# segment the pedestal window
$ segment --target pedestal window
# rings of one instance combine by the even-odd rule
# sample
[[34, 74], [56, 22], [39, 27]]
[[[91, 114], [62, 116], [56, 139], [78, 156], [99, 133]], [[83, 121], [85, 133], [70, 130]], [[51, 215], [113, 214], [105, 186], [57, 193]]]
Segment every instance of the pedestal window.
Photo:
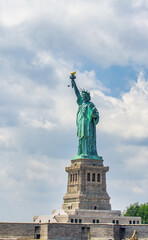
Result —
[[75, 181], [77, 181], [77, 173], [75, 173]]
[[70, 174], [70, 182], [72, 182], [72, 174]]
[[92, 173], [92, 181], [95, 182], [95, 173]]
[[87, 173], [87, 181], [90, 181], [90, 173]]
[[97, 174], [97, 182], [100, 182], [100, 174]]

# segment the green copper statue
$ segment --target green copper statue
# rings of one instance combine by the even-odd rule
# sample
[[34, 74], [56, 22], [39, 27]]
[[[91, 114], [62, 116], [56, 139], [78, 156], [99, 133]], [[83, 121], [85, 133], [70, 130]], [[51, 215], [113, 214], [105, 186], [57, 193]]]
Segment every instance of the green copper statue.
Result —
[[82, 89], [81, 94], [77, 87], [76, 83], [74, 79], [76, 78], [75, 73], [77, 72], [72, 72], [70, 77], [72, 86], [72, 88], [74, 88], [75, 93], [77, 97], [77, 102], [79, 106], [77, 113], [77, 117], [76, 121], [77, 125], [77, 134], [79, 142], [78, 149], [78, 153], [76, 157], [73, 159], [82, 158], [90, 158], [99, 159], [102, 158], [98, 156], [96, 146], [96, 126], [99, 121], [99, 114], [95, 106], [92, 102], [90, 102], [91, 99], [89, 91], [83, 90]]

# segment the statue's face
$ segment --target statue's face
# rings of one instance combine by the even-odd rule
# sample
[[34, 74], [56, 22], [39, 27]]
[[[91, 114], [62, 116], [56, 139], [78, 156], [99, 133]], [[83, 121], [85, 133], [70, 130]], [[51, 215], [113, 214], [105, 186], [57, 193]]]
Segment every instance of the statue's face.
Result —
[[89, 101], [88, 96], [85, 92], [82, 92], [82, 98], [84, 102], [88, 102]]

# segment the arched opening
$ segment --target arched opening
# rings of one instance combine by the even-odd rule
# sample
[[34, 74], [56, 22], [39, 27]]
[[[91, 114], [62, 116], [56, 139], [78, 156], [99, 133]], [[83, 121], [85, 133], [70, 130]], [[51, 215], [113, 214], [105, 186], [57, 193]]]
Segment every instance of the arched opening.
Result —
[[97, 182], [100, 182], [100, 174], [97, 174]]
[[95, 182], [95, 173], [93, 173], [92, 176], [92, 181]]
[[72, 174], [70, 174], [70, 182], [72, 182]]
[[75, 173], [75, 181], [77, 181], [77, 173]]
[[90, 173], [87, 173], [87, 181], [90, 181]]

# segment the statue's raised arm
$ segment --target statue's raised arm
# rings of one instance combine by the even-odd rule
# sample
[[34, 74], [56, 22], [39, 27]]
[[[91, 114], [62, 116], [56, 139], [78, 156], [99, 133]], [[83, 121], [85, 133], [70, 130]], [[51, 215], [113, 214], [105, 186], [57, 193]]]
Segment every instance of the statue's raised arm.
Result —
[[77, 72], [72, 72], [70, 77], [71, 81], [71, 85], [73, 89], [74, 88], [75, 93], [77, 97], [77, 102], [80, 98], [81, 100], [81, 95], [79, 90], [74, 79], [76, 78], [75, 73]]
[[78, 99], [79, 96], [80, 98], [80, 93], [76, 84], [75, 80], [73, 79], [71, 79], [72, 88], [74, 88], [75, 93]]

